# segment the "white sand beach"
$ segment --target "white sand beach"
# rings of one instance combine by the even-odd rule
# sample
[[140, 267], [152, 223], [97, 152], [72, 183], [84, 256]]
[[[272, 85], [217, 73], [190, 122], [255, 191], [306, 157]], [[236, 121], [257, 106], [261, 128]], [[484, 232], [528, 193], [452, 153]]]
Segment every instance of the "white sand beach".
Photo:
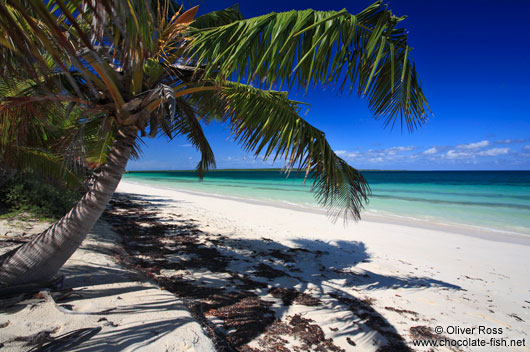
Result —
[[[255, 241], [258, 247], [262, 238], [270, 239], [287, 247], [319, 250], [325, 253], [315, 262], [298, 262], [306, 274], [312, 273], [314, 277], [304, 277], [305, 283], [293, 281], [285, 283], [301, 291], [305, 290], [325, 301], [325, 293], [336, 291], [359, 298], [373, 300], [373, 308], [379, 313], [405, 338], [410, 341], [410, 327], [423, 325], [434, 329], [437, 325], [444, 328], [444, 335], [450, 338], [489, 338], [522, 339], [528, 337], [530, 317], [530, 238], [505, 234], [481, 232], [447, 227], [437, 230], [432, 226], [391, 223], [389, 219], [370, 218], [346, 226], [342, 223], [333, 224], [325, 215], [169, 190], [122, 182], [118, 191], [157, 199], [157, 211], [163, 213], [178, 213], [184, 218], [194, 219], [200, 229], [208, 233], [221, 234], [232, 240]], [[373, 349], [374, 331], [358, 329], [359, 319], [334, 308], [333, 302], [317, 308], [294, 305], [280, 314], [287, 316], [299, 313], [316, 321], [336, 344], [347, 350], [352, 347], [345, 340], [349, 336], [367, 351]], [[483, 326], [487, 328], [502, 328], [502, 334], [454, 334], [450, 327], [467, 328]], [[476, 350], [489, 350], [488, 346]], [[329, 328], [339, 328], [335, 332]]]
[[[149, 282], [135, 272], [124, 268], [116, 262], [115, 257], [122, 250], [116, 244], [117, 240], [116, 235], [105, 222], [99, 221], [82, 246], [68, 261], [61, 270], [61, 274], [65, 275], [65, 292], [53, 292], [43, 291], [22, 301], [18, 295], [9, 299], [17, 304], [11, 305], [6, 301], [0, 302], [10, 306], [0, 310], [0, 342], [2, 351], [28, 351], [33, 345], [36, 351], [212, 351], [213, 345], [181, 301], [177, 299], [170, 293]], [[99, 329], [91, 337], [81, 333], [83, 329]], [[66, 338], [60, 339], [73, 332], [78, 333], [70, 341]]]
[[[275, 323], [240, 343], [241, 351], [268, 351], [276, 345], [293, 351], [318, 350], [294, 329], [288, 330], [295, 320], [302, 318], [306, 327], [318, 326], [327, 341], [320, 350], [369, 351], [397, 350], [387, 346], [401, 339], [413, 350], [426, 351], [529, 351], [530, 303], [530, 241], [529, 237], [373, 217], [368, 217], [357, 223], [332, 223], [325, 214], [263, 204], [152, 187], [121, 181], [117, 197], [128, 196], [157, 214], [159, 222], [170, 224], [192, 224], [200, 246], [213, 250], [227, 262], [225, 271], [209, 270], [199, 266], [158, 270], [154, 277], [181, 278], [199, 287], [221, 288], [232, 293], [246, 279], [263, 285], [248, 289], [274, 313]], [[64, 268], [65, 282], [79, 297], [60, 308], [46, 300], [35, 307], [28, 305], [16, 312], [0, 313], [0, 324], [10, 323], [0, 329], [0, 342], [60, 326], [54, 336], [82, 327], [101, 326], [101, 317], [116, 324], [103, 324], [103, 330], [76, 349], [80, 351], [107, 351], [102, 341], [110, 341], [109, 350], [141, 350], [200, 351], [215, 350], [207, 336], [209, 328], [228, 336], [238, 329], [223, 320], [222, 309], [217, 306], [201, 313], [208, 319], [208, 327], [200, 327], [183, 305], [190, 298], [172, 296], [170, 286], [161, 290], [151, 283], [142, 282], [130, 269], [122, 269], [103, 249], [106, 245], [102, 238], [112, 238], [110, 226], [102, 221], [82, 249], [75, 254]], [[431, 336], [454, 347], [421, 347], [413, 345], [413, 340]], [[172, 262], [189, 261], [192, 254], [171, 257]], [[277, 275], [258, 274], [260, 263]], [[296, 293], [290, 301], [279, 289], [286, 289]], [[74, 271], [81, 266], [91, 267], [82, 276]], [[11, 343], [11, 350], [23, 350], [20, 343]], [[310, 297], [316, 304], [303, 303], [300, 297]], [[148, 325], [161, 333], [149, 336]], [[71, 312], [91, 312], [90, 315], [72, 315]], [[90, 287], [90, 279], [99, 282]]]

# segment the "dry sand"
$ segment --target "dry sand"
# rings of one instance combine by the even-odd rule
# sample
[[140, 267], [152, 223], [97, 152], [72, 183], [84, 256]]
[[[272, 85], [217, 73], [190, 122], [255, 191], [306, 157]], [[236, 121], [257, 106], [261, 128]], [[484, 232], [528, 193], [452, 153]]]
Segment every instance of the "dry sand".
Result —
[[[484, 341], [489, 345], [476, 348], [458, 348], [436, 347], [436, 351], [460, 350], [481, 351], [529, 351], [530, 299], [530, 239], [526, 237], [429, 224], [397, 222], [393, 219], [371, 217], [357, 223], [331, 223], [324, 214], [140, 185], [122, 181], [117, 191], [142, 202], [159, 216], [159, 221], [169, 224], [193, 224], [197, 244], [214, 251], [221, 259], [230, 258], [224, 270], [206, 269], [200, 266], [185, 268], [160, 269], [152, 276], [158, 279], [183, 278], [200, 286], [236, 293], [244, 279], [262, 286], [247, 288], [272, 311], [276, 321], [251, 339], [236, 340], [242, 350], [265, 350], [275, 343], [293, 351], [316, 350], [317, 345], [310, 346], [297, 329], [315, 329], [328, 341], [320, 350], [374, 351], [399, 338], [415, 350], [427, 351], [433, 347], [413, 347], [412, 338], [432, 336], [466, 344]], [[98, 351], [144, 348], [148, 350], [206, 351], [214, 348], [197, 322], [193, 320], [180, 299], [135, 276], [133, 271], [117, 266], [108, 248], [115, 240], [107, 224], [100, 222], [90, 238], [65, 266], [66, 283], [81, 297], [68, 298], [63, 306], [48, 299], [34, 305], [24, 305], [19, 311], [0, 314], [0, 327], [9, 320], [8, 326], [0, 328], [0, 342], [46, 329], [60, 328], [52, 336], [83, 327], [102, 326], [103, 330], [86, 341], [84, 347], [71, 350]], [[209, 328], [232, 337], [238, 330], [224, 320], [221, 309], [217, 307], [204, 312]], [[167, 261], [194, 263], [192, 254], [166, 255]], [[517, 347], [492, 347], [493, 338], [526, 345]], [[302, 293], [320, 303], [313, 305], [293, 297]], [[152, 260], [137, 250], [131, 259]], [[24, 350], [21, 343], [5, 344], [15, 350]], [[203, 297], [201, 305], [212, 303]], [[266, 264], [266, 270], [261, 270], [258, 264]], [[287, 293], [295, 294], [290, 301]], [[436, 327], [443, 327], [439, 335]]]
[[[36, 345], [28, 342], [28, 336], [33, 342], [42, 341], [34, 351], [42, 351], [46, 344], [68, 333], [87, 328], [102, 328], [96, 334], [84, 341], [73, 341], [68, 345], [49, 351], [213, 351], [213, 345], [199, 324], [194, 320], [181, 300], [175, 299], [174, 295], [145, 280], [142, 276], [117, 264], [115, 258], [121, 251], [114, 233], [105, 222], [99, 221], [82, 246], [68, 261], [61, 271], [65, 278], [65, 289], [52, 293], [45, 291], [1, 310], [0, 315], [0, 351], [28, 351]], [[31, 228], [19, 229], [4, 225], [0, 228], [4, 236], [8, 229], [10, 236], [21, 230], [29, 233], [37, 231]], [[13, 302], [19, 301], [18, 297], [12, 297]], [[2, 305], [10, 303], [3, 299]]]
[[[237, 254], [244, 255], [244, 251], [265, 252], [259, 249], [268, 245], [262, 238], [273, 240], [280, 249], [299, 248], [323, 252], [318, 258], [298, 256], [295, 264], [301, 270], [302, 280], [292, 277], [268, 281], [270, 285], [295, 288], [321, 299], [325, 304], [317, 308], [294, 304], [275, 312], [278, 318], [300, 314], [314, 320], [336, 344], [348, 351], [353, 348], [347, 341], [348, 337], [356, 343], [355, 350], [375, 350], [384, 340], [354, 312], [343, 309], [329, 294], [338, 293], [344, 297], [371, 300], [373, 309], [410, 343], [414, 327], [423, 326], [433, 329], [438, 326], [444, 327], [442, 335], [454, 339], [472, 338], [477, 339], [503, 338], [509, 340], [527, 339], [521, 350], [530, 350], [528, 339], [530, 320], [530, 238], [497, 233], [475, 232], [462, 228], [442, 227], [397, 223], [393, 220], [372, 218], [344, 226], [342, 222], [334, 224], [321, 214], [170, 190], [123, 182], [118, 190], [155, 203], [159, 214], [178, 214], [183, 218], [195, 220], [198, 228], [206, 233], [226, 236], [240, 248]], [[248, 263], [241, 259], [232, 264], [231, 270], [252, 274]], [[477, 334], [480, 327], [503, 329], [501, 334]], [[462, 328], [476, 328], [473, 334], [454, 334], [455, 326]], [[269, 261], [269, 265], [284, 271], [286, 263]], [[507, 349], [485, 346], [474, 350], [481, 351]], [[195, 278], [208, 284], [209, 279], [195, 273]], [[260, 297], [274, 301], [273, 297], [262, 292]], [[244, 259], [265, 259], [248, 254]]]

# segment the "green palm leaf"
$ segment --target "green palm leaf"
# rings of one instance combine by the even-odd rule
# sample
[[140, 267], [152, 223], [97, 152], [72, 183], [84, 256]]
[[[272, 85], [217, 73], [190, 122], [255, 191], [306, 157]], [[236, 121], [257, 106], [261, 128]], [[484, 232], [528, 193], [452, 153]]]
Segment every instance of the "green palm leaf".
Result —
[[340, 215], [352, 215], [354, 219], [359, 219], [363, 204], [367, 202], [370, 191], [365, 179], [360, 172], [349, 165], [335, 154], [326, 140], [324, 133], [312, 126], [299, 115], [300, 103], [287, 99], [287, 92], [266, 91], [242, 84], [227, 82], [223, 87], [220, 94], [226, 103], [226, 118], [236, 139], [246, 150], [254, 152], [256, 156], [275, 159], [282, 157], [285, 161], [285, 166], [289, 169], [297, 167], [306, 172], [306, 177], [313, 178], [313, 188], [316, 198], [323, 206], [327, 207], [331, 216], [336, 218]]
[[176, 112], [174, 117], [170, 124], [169, 129], [171, 137], [180, 135], [185, 136], [188, 141], [201, 152], [201, 159], [196, 168], [199, 178], [203, 178], [204, 173], [210, 168], [214, 168], [216, 164], [214, 154], [204, 134], [203, 130], [197, 117], [195, 109], [183, 98], [180, 97], [176, 99]]
[[10, 167], [20, 171], [29, 170], [50, 179], [61, 180], [68, 186], [73, 187], [78, 187], [82, 185], [82, 179], [76, 174], [64, 166], [60, 156], [47, 150], [22, 146], [11, 145], [9, 146], [4, 146], [4, 150], [0, 154], [3, 158], [3, 162]]
[[[385, 118], [387, 124], [399, 121], [409, 129], [424, 124], [429, 110], [414, 65], [410, 59], [405, 30], [395, 28], [403, 18], [396, 17], [378, 1], [357, 15], [349, 14], [346, 10], [329, 12], [309, 10], [275, 13], [234, 22], [216, 27], [193, 30], [189, 52], [190, 58], [204, 73], [204, 77], [218, 79], [231, 78], [236, 81], [246, 80], [268, 88], [298, 85], [305, 88], [311, 85], [336, 85], [353, 90], [368, 100], [369, 106], [376, 118]], [[403, 77], [396, 82], [393, 77]]]
[[[244, 19], [236, 6], [193, 19], [198, 8], [185, 11], [173, 9], [170, 1], [160, 2], [121, 0], [27, 2], [11, 0], [0, 2], [0, 27], [6, 34], [0, 41], [0, 57], [7, 60], [0, 73], [0, 78], [6, 83], [14, 76], [21, 82], [28, 77], [39, 83], [39, 91], [11, 94], [0, 103], [5, 112], [27, 114], [31, 102], [53, 106], [62, 114], [67, 105], [84, 111], [74, 117], [77, 122], [69, 124], [67, 112], [59, 125], [70, 131], [81, 128], [84, 134], [72, 132], [70, 137], [62, 136], [53, 145], [70, 145], [72, 150], [82, 150], [88, 161], [99, 165], [106, 160], [106, 154], [121, 129], [138, 130], [142, 136], [154, 137], [161, 131], [171, 138], [182, 134], [202, 153], [201, 161], [197, 167], [199, 175], [216, 164], [199, 120], [227, 119], [238, 141], [247, 149], [267, 158], [284, 158], [287, 169], [299, 167], [313, 178], [317, 199], [336, 216], [345, 211], [357, 219], [370, 191], [361, 174], [333, 153], [323, 133], [299, 116], [300, 103], [289, 100], [286, 93], [271, 89], [333, 85], [365, 97], [375, 117], [391, 127], [397, 124], [412, 130], [426, 121], [429, 110], [410, 52], [405, 31], [397, 26], [404, 19], [395, 17], [380, 1], [354, 16], [346, 11], [291, 11]], [[36, 122], [23, 116], [19, 120], [26, 126], [35, 123], [44, 139], [55, 137], [48, 129], [50, 114], [41, 114], [42, 118]], [[135, 138], [135, 155], [139, 155], [141, 139]], [[26, 128], [28, 141], [39, 138]], [[16, 119], [3, 119], [12, 130]], [[39, 141], [36, 147], [46, 146], [46, 141]], [[12, 140], [7, 132], [0, 136]], [[229, 81], [247, 81], [246, 85]]]
[[193, 21], [192, 26], [194, 28], [199, 29], [217, 27], [229, 24], [244, 19], [241, 13], [239, 10], [239, 6], [236, 4], [224, 10], [215, 11], [199, 16]]

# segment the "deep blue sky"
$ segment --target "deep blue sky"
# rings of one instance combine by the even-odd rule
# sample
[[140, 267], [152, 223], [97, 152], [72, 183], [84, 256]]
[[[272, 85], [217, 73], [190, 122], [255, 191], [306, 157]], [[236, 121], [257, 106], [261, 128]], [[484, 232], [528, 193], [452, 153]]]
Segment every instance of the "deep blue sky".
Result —
[[[434, 114], [427, 124], [411, 134], [395, 129], [384, 129], [382, 123], [372, 119], [365, 102], [354, 95], [338, 95], [334, 91], [311, 90], [305, 95], [292, 92], [289, 97], [311, 103], [311, 108], [306, 119], [324, 132], [335, 151], [358, 169], [375, 169], [444, 170], [530, 169], [530, 28], [528, 24], [529, 0], [447, 0], [441, 1], [419, 0], [391, 0], [387, 3], [395, 15], [409, 15], [401, 25], [409, 30], [409, 43], [414, 49], [411, 54], [416, 63], [429, 104]], [[153, 169], [193, 169], [199, 159], [199, 154], [183, 140], [178, 139], [168, 143], [166, 139], [146, 140], [143, 157], [138, 161], [129, 161], [128, 170]], [[246, 153], [236, 144], [230, 141], [230, 136], [224, 125], [210, 124], [204, 128], [216, 156], [218, 168], [282, 167], [282, 163], [263, 162]], [[298, 9], [338, 10], [345, 8], [356, 14], [374, 1], [351, 1], [303, 1], [277, 0], [257, 1], [239, 0], [240, 9], [246, 18], [263, 14]], [[199, 1], [201, 14], [233, 5], [234, 1]]]

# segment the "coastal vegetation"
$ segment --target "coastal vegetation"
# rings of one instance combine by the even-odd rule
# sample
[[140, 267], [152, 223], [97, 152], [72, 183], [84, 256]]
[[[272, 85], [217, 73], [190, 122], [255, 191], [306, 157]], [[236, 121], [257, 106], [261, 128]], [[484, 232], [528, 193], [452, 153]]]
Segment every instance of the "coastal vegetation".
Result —
[[87, 192], [67, 214], [34, 239], [0, 258], [0, 287], [48, 282], [79, 246], [104, 210], [119, 182], [129, 159], [139, 153], [143, 137], [165, 136], [169, 139], [182, 135], [200, 151], [202, 159], [197, 166], [198, 177], [215, 165], [214, 155], [204, 135], [200, 120], [221, 120], [230, 127], [236, 140], [245, 149], [265, 158], [284, 158], [286, 169], [299, 168], [312, 178], [316, 198], [335, 216], [344, 215], [357, 219], [371, 191], [362, 175], [333, 152], [324, 135], [300, 116], [303, 103], [288, 99], [287, 88], [335, 85], [342, 91], [355, 92], [366, 99], [376, 119], [411, 130], [423, 124], [429, 111], [410, 52], [405, 30], [398, 25], [405, 17], [396, 17], [379, 1], [354, 16], [346, 11], [291, 11], [244, 19], [237, 6], [196, 17], [197, 6], [185, 11], [170, 1], [46, 1], [2, 0], [0, 4], [0, 58], [0, 81], [4, 94], [0, 101], [0, 153], [4, 168], [30, 169], [71, 180]]
[[5, 207], [4, 212], [0, 212], [0, 218], [8, 218], [25, 215], [29, 217], [44, 219], [55, 220], [61, 217], [71, 209], [80, 198], [79, 192], [66, 188], [64, 185], [47, 182], [40, 176], [33, 174], [25, 173], [21, 173], [15, 176], [0, 189], [0, 207]]

